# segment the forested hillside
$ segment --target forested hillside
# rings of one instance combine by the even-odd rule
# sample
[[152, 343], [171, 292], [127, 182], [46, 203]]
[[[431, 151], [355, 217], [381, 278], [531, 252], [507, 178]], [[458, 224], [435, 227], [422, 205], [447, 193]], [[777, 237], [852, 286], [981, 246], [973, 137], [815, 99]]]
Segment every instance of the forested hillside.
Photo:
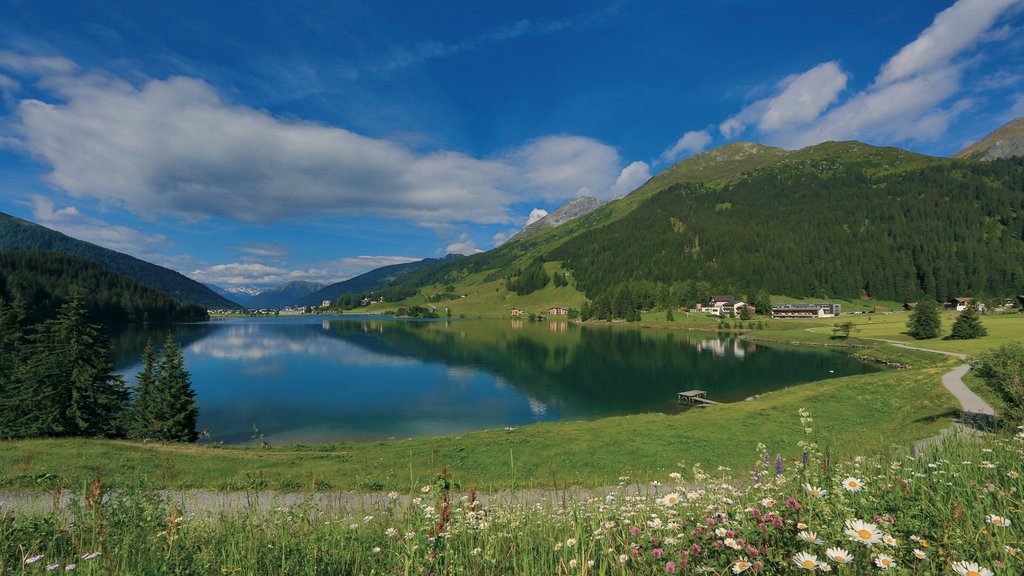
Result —
[[0, 251], [39, 251], [66, 254], [85, 258], [109, 270], [131, 278], [144, 285], [163, 292], [183, 302], [194, 302], [210, 308], [239, 308], [238, 304], [226, 299], [199, 283], [179, 273], [121, 253], [70, 237], [45, 227], [0, 212]]
[[107, 325], [146, 321], [190, 321], [208, 318], [205, 307], [197, 304], [184, 304], [163, 293], [106, 269], [95, 263], [80, 257], [46, 252], [0, 252], [0, 297], [9, 303], [22, 299], [29, 322], [36, 323], [53, 318], [59, 308], [76, 292], [83, 298], [91, 321]]
[[645, 280], [669, 285], [700, 280], [714, 287], [729, 287], [742, 294], [763, 290], [795, 296], [837, 296], [853, 298], [863, 294], [882, 299], [914, 299], [928, 293], [941, 299], [959, 295], [1000, 296], [1018, 294], [1024, 287], [1024, 159], [989, 162], [944, 162], [902, 172], [871, 174], [862, 169], [837, 167], [828, 171], [781, 167], [757, 171], [717, 191], [701, 184], [676, 184], [646, 200], [622, 219], [578, 234], [544, 256], [548, 260], [561, 260], [573, 273], [577, 287], [593, 298], [623, 283]]

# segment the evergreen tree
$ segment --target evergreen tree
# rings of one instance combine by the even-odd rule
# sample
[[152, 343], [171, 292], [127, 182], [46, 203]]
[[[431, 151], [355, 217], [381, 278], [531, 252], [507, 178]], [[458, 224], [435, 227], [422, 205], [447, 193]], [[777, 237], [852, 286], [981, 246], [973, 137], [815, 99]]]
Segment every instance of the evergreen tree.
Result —
[[0, 437], [16, 437], [15, 428], [24, 411], [21, 401], [31, 398], [19, 399], [18, 394], [23, 386], [22, 379], [24, 374], [23, 366], [26, 358], [28, 339], [24, 302], [19, 299], [9, 306], [0, 297]]
[[195, 393], [191, 386], [189, 371], [185, 369], [182, 351], [169, 332], [154, 376], [155, 392], [154, 400], [150, 406], [148, 420], [155, 431], [154, 438], [159, 440], [183, 442], [194, 442], [198, 437], [197, 429], [198, 409], [194, 399]]
[[757, 314], [762, 315], [771, 314], [771, 306], [772, 306], [770, 294], [767, 290], [762, 288], [752, 298], [751, 304], [756, 310]]
[[973, 305], [963, 310], [957, 318], [947, 339], [961, 340], [974, 339], [987, 335], [987, 330], [981, 323], [980, 315], [978, 311]]
[[129, 393], [122, 378], [115, 373], [109, 350], [109, 345], [99, 326], [88, 322], [84, 299], [73, 293], [67, 303], [60, 307], [56, 318], [39, 325], [29, 344], [27, 356], [9, 401], [22, 409], [12, 423], [12, 436], [94, 436], [121, 437], [125, 432], [122, 414], [129, 401]]
[[674, 320], [674, 314], [673, 309], [670, 307], [666, 309], [665, 317], [666, 321], [671, 322], [675, 321]]
[[143, 439], [154, 437], [157, 430], [156, 423], [150, 419], [156, 402], [156, 366], [157, 360], [151, 340], [147, 340], [142, 357], [142, 370], [136, 374], [136, 381], [131, 416], [130, 436]]
[[926, 297], [921, 299], [915, 308], [911, 313], [907, 323], [908, 330], [907, 334], [917, 340], [935, 338], [940, 334], [941, 320], [939, 314], [939, 306], [937, 302], [930, 298]]

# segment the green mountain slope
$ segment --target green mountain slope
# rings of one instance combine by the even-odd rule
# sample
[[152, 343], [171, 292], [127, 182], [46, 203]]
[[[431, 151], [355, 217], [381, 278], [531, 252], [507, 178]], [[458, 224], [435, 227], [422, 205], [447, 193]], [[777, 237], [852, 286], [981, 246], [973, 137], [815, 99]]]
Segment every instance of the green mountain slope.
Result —
[[197, 304], [182, 304], [164, 293], [148, 287], [81, 257], [49, 252], [0, 251], [0, 297], [10, 303], [19, 297], [25, 302], [30, 322], [39, 322], [51, 318], [74, 291], [85, 297], [91, 320], [107, 325], [146, 321], [160, 322], [201, 320], [207, 318], [206, 308]]
[[546, 255], [572, 270], [577, 286], [593, 298], [627, 282], [650, 281], [669, 285], [687, 281], [703, 281], [713, 287], [743, 294], [763, 289], [780, 295], [857, 297], [862, 295], [891, 300], [916, 298], [928, 294], [941, 298], [965, 295], [1009, 296], [1024, 289], [1024, 162], [998, 161], [991, 163], [937, 163], [910, 171], [874, 173], [854, 165], [827, 172], [803, 169], [761, 171], [716, 191], [702, 184], [676, 184], [651, 197], [621, 220], [581, 233]]
[[532, 260], [559, 261], [572, 273], [572, 285], [593, 299], [630, 282], [659, 283], [666, 287], [687, 281], [742, 294], [762, 289], [797, 296], [828, 296], [909, 299], [927, 293], [940, 297], [969, 294], [996, 296], [1015, 294], [1024, 289], [1022, 226], [1017, 214], [1024, 213], [1021, 161], [977, 162], [930, 157], [895, 148], [876, 147], [857, 142], [829, 142], [793, 151], [747, 143], [730, 144], [689, 158], [662, 172], [629, 195], [566, 224], [432, 270], [430, 276], [412, 274], [404, 282], [417, 287], [470, 279], [483, 283], [509, 277]]
[[297, 304], [307, 306], [320, 306], [324, 300], [334, 300], [343, 294], [363, 294], [397, 282], [401, 279], [414, 271], [442, 263], [456, 260], [459, 258], [452, 256], [439, 259], [427, 259], [411, 262], [386, 266], [378, 268], [344, 281], [329, 285], [298, 300]]
[[144, 285], [167, 294], [183, 302], [192, 302], [211, 308], [239, 308], [238, 304], [216, 294], [205, 286], [179, 273], [136, 258], [83, 241], [28, 221], [5, 214], [0, 212], [0, 251], [39, 251], [59, 253], [82, 257], [112, 271], [133, 279]]

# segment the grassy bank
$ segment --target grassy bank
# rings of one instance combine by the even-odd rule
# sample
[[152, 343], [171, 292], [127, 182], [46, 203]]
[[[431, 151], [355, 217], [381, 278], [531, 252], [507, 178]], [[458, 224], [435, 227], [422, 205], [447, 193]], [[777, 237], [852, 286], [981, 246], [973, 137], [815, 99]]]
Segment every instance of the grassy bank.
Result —
[[111, 485], [125, 485], [142, 476], [159, 487], [183, 488], [307, 490], [338, 489], [406, 491], [425, 482], [445, 465], [459, 485], [487, 490], [510, 487], [592, 486], [614, 484], [622, 474], [644, 481], [662, 476], [681, 460], [737, 469], [745, 465], [757, 442], [767, 438], [783, 456], [794, 458], [793, 407], [805, 407], [820, 415], [819, 436], [838, 455], [867, 449], [878, 450], [932, 435], [947, 424], [958, 405], [937, 383], [943, 366], [916, 370], [892, 371], [822, 381], [765, 394], [756, 400], [687, 411], [679, 415], [649, 414], [585, 421], [539, 424], [510, 430], [496, 429], [449, 437], [342, 443], [326, 446], [290, 446], [268, 449], [165, 444], [79, 439], [47, 439], [0, 442], [0, 487], [41, 488], [70, 484], [98, 475]]
[[[749, 450], [743, 469], [759, 465], [761, 483], [729, 483], [729, 473], [676, 464], [668, 446], [663, 451], [664, 473], [652, 478], [663, 483], [658, 494], [634, 495], [613, 491], [603, 498], [526, 506], [513, 504], [483, 506], [470, 497], [457, 495], [443, 476], [415, 489], [416, 499], [389, 499], [365, 508], [322, 509], [310, 504], [208, 515], [182, 509], [139, 484], [113, 494], [98, 482], [82, 488], [83, 504], [71, 508], [71, 518], [60, 513], [0, 518], [0, 574], [42, 574], [49, 570], [108, 575], [163, 574], [325, 575], [342, 574], [556, 574], [619, 575], [698, 573], [807, 574], [815, 571], [873, 575], [881, 568], [900, 574], [982, 573], [981, 567], [999, 574], [1019, 574], [1024, 568], [1021, 551], [1020, 438], [1004, 435], [983, 438], [955, 437], [917, 457], [901, 452], [837, 461], [810, 447], [807, 463], [785, 462], [777, 470], [771, 452]], [[819, 413], [800, 421], [789, 411], [799, 439], [813, 443], [826, 420]], [[864, 431], [849, 428], [843, 434], [857, 440]]]

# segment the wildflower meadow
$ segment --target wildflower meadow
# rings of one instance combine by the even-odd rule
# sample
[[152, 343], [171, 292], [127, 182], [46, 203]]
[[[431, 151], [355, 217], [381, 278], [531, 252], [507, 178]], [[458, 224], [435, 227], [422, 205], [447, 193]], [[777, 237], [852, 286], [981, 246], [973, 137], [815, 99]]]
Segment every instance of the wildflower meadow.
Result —
[[687, 574], [955, 574], [973, 576], [1024, 574], [1024, 554], [1020, 534], [1024, 435], [1006, 431], [951, 435], [917, 455], [902, 450], [835, 463], [814, 441], [814, 418], [801, 410], [802, 456], [792, 462], [775, 456], [769, 446], [760, 445], [747, 470], [712, 469], [682, 462], [664, 479], [639, 488], [627, 477], [598, 495], [539, 499], [484, 505], [472, 491], [455, 491], [446, 472], [408, 494], [381, 494], [377, 505], [326, 511], [309, 500], [300, 505], [207, 513], [185, 509], [143, 484], [109, 493], [97, 477], [81, 489], [68, 508], [26, 516], [0, 507], [0, 574], [273, 574], [451, 575], [558, 574], [568, 575]]

